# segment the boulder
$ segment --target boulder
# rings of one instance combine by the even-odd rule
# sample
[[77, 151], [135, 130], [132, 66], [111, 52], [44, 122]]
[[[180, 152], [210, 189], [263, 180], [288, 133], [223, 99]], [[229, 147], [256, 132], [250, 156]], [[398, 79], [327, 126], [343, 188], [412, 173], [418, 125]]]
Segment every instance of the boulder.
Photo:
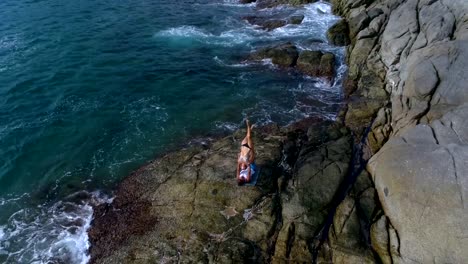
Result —
[[329, 41], [332, 45], [341, 46], [346, 46], [350, 44], [349, 34], [349, 30], [347, 21], [343, 19], [339, 21], [334, 25], [328, 29], [327, 33], [327, 37]]
[[321, 57], [320, 62], [320, 76], [323, 76], [329, 78], [327, 79], [331, 79], [334, 77], [335, 71], [335, 56], [333, 53], [329, 53], [327, 52]]
[[297, 65], [298, 69], [306, 74], [313, 76], [320, 76], [327, 77], [331, 79], [334, 76], [335, 58], [334, 54], [330, 53], [325, 53], [325, 54], [320, 51], [302, 51], [298, 58]]
[[260, 16], [247, 16], [242, 18], [246, 20], [246, 21], [253, 25], [259, 26], [261, 28], [265, 30], [270, 31], [280, 27], [282, 27], [288, 24], [300, 24], [304, 18], [304, 16], [302, 15], [298, 15], [296, 16], [292, 16], [288, 18], [275, 18]]
[[247, 16], [242, 19], [244, 19], [248, 22], [253, 25], [259, 26], [261, 28], [265, 30], [270, 31], [277, 28], [285, 26], [285, 25], [289, 22], [283, 19], [273, 19], [268, 17], [256, 16]]
[[264, 48], [260, 50], [255, 52], [251, 55], [251, 59], [256, 60], [271, 59], [273, 64], [283, 67], [291, 67], [295, 65], [299, 55], [297, 49], [292, 43], [286, 43], [273, 47]]
[[296, 6], [311, 3], [318, 1], [316, 0], [257, 0], [256, 2], [257, 8], [263, 9], [266, 8], [271, 8], [275, 7], [279, 5], [291, 5]]
[[301, 24], [304, 18], [304, 15], [297, 15], [295, 16], [291, 16], [288, 21], [289, 24]]
[[309, 75], [314, 76], [319, 76], [320, 74], [320, 68], [321, 58], [324, 54], [320, 51], [307, 51], [307, 50], [301, 52], [297, 61], [297, 68], [301, 71]]
[[264, 22], [260, 25], [262, 29], [269, 31], [273, 30], [277, 28], [285, 26], [288, 23], [284, 20], [279, 19], [277, 20], [269, 20]]

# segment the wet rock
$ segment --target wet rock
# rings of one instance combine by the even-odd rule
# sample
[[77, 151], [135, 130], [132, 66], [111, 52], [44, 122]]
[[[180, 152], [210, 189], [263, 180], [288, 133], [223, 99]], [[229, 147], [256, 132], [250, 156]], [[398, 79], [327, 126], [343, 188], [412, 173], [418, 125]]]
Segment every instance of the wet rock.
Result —
[[282, 20], [268, 20], [261, 24], [262, 29], [269, 31], [270, 31], [277, 28], [285, 26], [287, 23], [286, 21]]
[[299, 55], [297, 49], [292, 43], [287, 43], [272, 47], [264, 48], [260, 50], [255, 52], [251, 55], [251, 59], [256, 60], [271, 59], [272, 63], [279, 66], [284, 67], [290, 67], [295, 65]]
[[341, 20], [327, 30], [327, 37], [331, 44], [338, 46], [346, 46], [350, 44], [349, 33], [348, 23], [344, 20]]
[[290, 25], [291, 24], [301, 24], [304, 18], [304, 15], [299, 15], [295, 16], [291, 16], [288, 21]]
[[246, 21], [253, 25], [259, 26], [261, 28], [265, 30], [270, 31], [280, 27], [282, 27], [288, 24], [300, 24], [304, 18], [303, 14], [297, 16], [292, 16], [288, 18], [277, 18], [258, 16], [247, 16], [242, 18], [246, 20]]
[[239, 2], [243, 4], [247, 4], [252, 3], [257, 1], [255, 0], [240, 0]]
[[270, 31], [277, 28], [285, 26], [288, 22], [284, 19], [276, 19], [267, 17], [255, 16], [247, 16], [243, 18], [248, 22], [253, 25], [259, 26], [261, 28], [265, 30]]
[[320, 74], [320, 66], [321, 58], [324, 54], [320, 51], [302, 51], [299, 56], [297, 63], [297, 68], [301, 71], [309, 75], [315, 76], [319, 76]]
[[335, 57], [333, 53], [326, 53], [321, 57], [320, 64], [320, 76], [322, 76], [332, 79], [335, 73]]
[[316, 0], [258, 0], [256, 1], [257, 5], [257, 8], [263, 9], [264, 8], [270, 8], [275, 7], [279, 5], [291, 5], [296, 6], [311, 3], [318, 1]]
[[325, 54], [320, 51], [302, 51], [299, 56], [297, 63], [297, 68], [301, 71], [309, 75], [314, 76], [321, 76], [326, 77], [330, 79], [334, 76], [335, 58], [334, 54], [330, 53], [325, 53]]
[[321, 39], [315, 38], [311, 38], [313, 39], [309, 39], [305, 42], [308, 44], [314, 44], [321, 43], [325, 43], [325, 41]]

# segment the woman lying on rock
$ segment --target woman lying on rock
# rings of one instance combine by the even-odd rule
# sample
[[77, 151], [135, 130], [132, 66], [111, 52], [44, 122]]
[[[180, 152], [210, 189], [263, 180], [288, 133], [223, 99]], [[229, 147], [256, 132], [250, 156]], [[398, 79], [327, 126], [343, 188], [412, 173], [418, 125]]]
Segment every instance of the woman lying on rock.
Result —
[[255, 173], [252, 168], [251, 164], [253, 164], [255, 158], [255, 154], [253, 142], [251, 138], [251, 132], [252, 126], [250, 126], [249, 121], [246, 119], [247, 133], [241, 144], [240, 152], [238, 157], [237, 172], [237, 180], [239, 185], [250, 182], [253, 174]]

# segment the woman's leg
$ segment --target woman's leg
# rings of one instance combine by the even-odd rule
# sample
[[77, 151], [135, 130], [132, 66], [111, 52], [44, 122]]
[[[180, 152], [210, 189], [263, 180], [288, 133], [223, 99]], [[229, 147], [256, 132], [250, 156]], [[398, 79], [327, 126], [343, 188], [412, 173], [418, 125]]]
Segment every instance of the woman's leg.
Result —
[[247, 130], [245, 138], [243, 139], [241, 145], [247, 144], [247, 146], [248, 144], [250, 148], [251, 146], [251, 128], [248, 120], [246, 119]]
[[246, 120], [247, 130], [247, 134], [246, 138], [247, 140], [247, 144], [249, 145], [251, 152], [251, 159], [253, 159], [249, 162], [253, 162], [254, 156], [254, 146], [253, 141], [251, 137], [251, 133], [252, 127], [249, 122], [250, 121]]

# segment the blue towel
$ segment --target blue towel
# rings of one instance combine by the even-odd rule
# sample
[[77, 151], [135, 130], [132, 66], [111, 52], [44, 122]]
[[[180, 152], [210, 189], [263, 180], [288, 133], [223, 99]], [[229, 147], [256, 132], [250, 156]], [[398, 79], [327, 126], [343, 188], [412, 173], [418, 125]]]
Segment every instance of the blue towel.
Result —
[[251, 176], [251, 181], [247, 183], [246, 183], [243, 185], [250, 186], [255, 186], [259, 177], [260, 173], [260, 168], [255, 165], [257, 164], [251, 162], [250, 167], [252, 173]]

